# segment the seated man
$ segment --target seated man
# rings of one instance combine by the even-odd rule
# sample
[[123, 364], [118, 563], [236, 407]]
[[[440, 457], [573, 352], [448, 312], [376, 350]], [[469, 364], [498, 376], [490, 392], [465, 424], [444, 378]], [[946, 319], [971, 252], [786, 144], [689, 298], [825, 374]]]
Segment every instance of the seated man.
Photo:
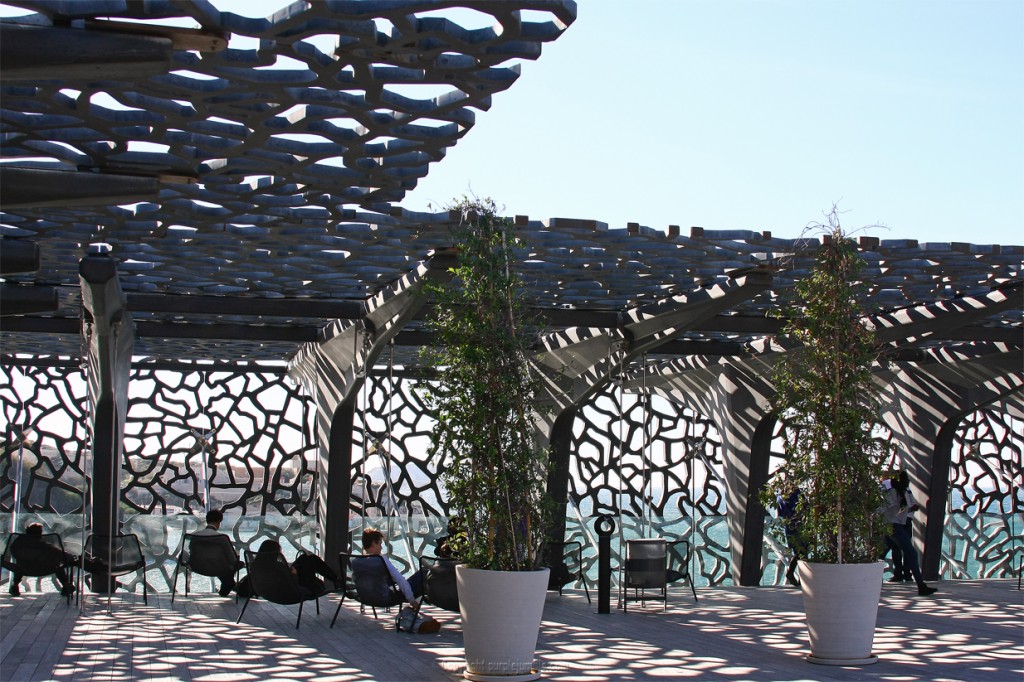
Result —
[[[235, 570], [243, 567], [244, 563], [240, 561], [238, 555], [226, 542], [224, 546], [224, 558], [225, 564], [235, 567], [230, 571], [217, 576], [221, 584], [219, 592], [220, 596], [228, 596], [235, 587]], [[219, 530], [223, 520], [223, 513], [218, 509], [212, 509], [206, 515], [206, 527], [198, 531], [193, 535], [202, 536], [221, 535], [228, 536]]]
[[[75, 587], [70, 581], [64, 566], [75, 562], [78, 557], [63, 551], [57, 546], [47, 543], [42, 539], [43, 533], [42, 525], [38, 523], [33, 523], [26, 528], [25, 533], [16, 539], [10, 549], [11, 554], [16, 561], [24, 564], [29, 563], [45, 563], [53, 561], [59, 564], [54, 574], [61, 587], [61, 594], [67, 596], [75, 592]], [[9, 593], [14, 596], [20, 595], [20, 589], [19, 584], [23, 576], [12, 571]]]
[[383, 534], [378, 529], [368, 528], [363, 532], [362, 539], [363, 554], [367, 556], [381, 556], [389, 571], [395, 583], [401, 591], [407, 602], [415, 608], [419, 606], [418, 598], [422, 595], [422, 576], [421, 571], [417, 571], [407, 580], [382, 552]]

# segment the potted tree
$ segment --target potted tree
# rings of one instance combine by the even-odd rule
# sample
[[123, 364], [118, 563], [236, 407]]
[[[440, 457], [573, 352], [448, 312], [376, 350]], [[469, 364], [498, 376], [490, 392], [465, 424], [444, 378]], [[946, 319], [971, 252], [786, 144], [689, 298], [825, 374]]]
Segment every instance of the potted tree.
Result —
[[810, 639], [812, 662], [848, 665], [876, 662], [871, 652], [884, 566], [879, 560], [885, 529], [879, 510], [883, 502], [881, 487], [883, 467], [890, 446], [874, 437], [874, 428], [879, 422], [880, 408], [872, 370], [879, 353], [872, 329], [865, 324], [866, 307], [861, 275], [864, 265], [853, 240], [843, 231], [835, 206], [828, 217], [828, 225], [818, 225], [823, 239], [810, 274], [797, 282], [780, 341], [790, 348], [774, 368], [775, 395], [772, 408], [784, 425], [784, 464], [773, 474], [760, 498], [767, 507], [799, 490], [795, 521], [791, 526], [804, 559], [798, 564]]
[[432, 324], [439, 343], [424, 349], [427, 362], [438, 373], [423, 397], [437, 423], [432, 439], [433, 454], [444, 464], [443, 479], [453, 522], [449, 541], [461, 563], [456, 568], [466, 656], [467, 679], [536, 679], [533, 662], [550, 570], [539, 566], [546, 508], [547, 455], [536, 444], [533, 425], [538, 412], [538, 380], [527, 359], [532, 336], [523, 320], [522, 283], [514, 267], [517, 245], [510, 220], [498, 216], [493, 200], [465, 199], [450, 209], [458, 220], [452, 232], [458, 258], [449, 282], [432, 287], [438, 313]]

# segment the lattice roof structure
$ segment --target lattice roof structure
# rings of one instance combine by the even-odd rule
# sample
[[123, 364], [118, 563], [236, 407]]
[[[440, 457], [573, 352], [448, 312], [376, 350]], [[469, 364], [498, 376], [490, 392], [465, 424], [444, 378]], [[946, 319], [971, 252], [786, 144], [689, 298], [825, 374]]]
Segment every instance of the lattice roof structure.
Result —
[[[5, 267], [0, 334], [3, 354], [74, 356], [81, 354], [79, 260], [91, 250], [106, 249], [117, 262], [119, 279], [136, 325], [135, 354], [154, 360], [282, 361], [333, 321], [358, 317], [363, 303], [414, 270], [431, 252], [451, 246], [449, 213], [417, 214], [399, 206], [408, 191], [472, 128], [476, 111], [489, 109], [492, 95], [510, 87], [519, 75], [518, 62], [534, 59], [575, 20], [575, 4], [568, 0], [418, 1], [414, 0], [296, 3], [263, 20], [220, 11], [212, 1], [27, 0], [8, 4], [26, 8], [26, 16], [3, 20], [0, 232], [7, 257], [28, 241], [39, 246], [39, 268], [22, 272]], [[682, 337], [690, 342], [749, 342], [778, 328], [770, 314], [782, 292], [807, 270], [814, 241], [777, 238], [766, 232], [667, 228], [665, 232], [633, 224], [615, 230], [594, 220], [514, 218], [522, 241], [526, 296], [552, 326], [616, 326], [624, 311], [754, 271], [775, 273], [772, 287]], [[1020, 284], [1024, 246], [919, 243], [913, 240], [862, 238], [872, 294], [880, 309], [892, 311]], [[969, 340], [1021, 340], [1020, 308], [1004, 311], [957, 333]], [[483, 28], [461, 28], [448, 13], [468, 7], [488, 20]], [[395, 342], [411, 348], [424, 341], [416, 321]], [[660, 349], [667, 354], [707, 349], [704, 345]]]

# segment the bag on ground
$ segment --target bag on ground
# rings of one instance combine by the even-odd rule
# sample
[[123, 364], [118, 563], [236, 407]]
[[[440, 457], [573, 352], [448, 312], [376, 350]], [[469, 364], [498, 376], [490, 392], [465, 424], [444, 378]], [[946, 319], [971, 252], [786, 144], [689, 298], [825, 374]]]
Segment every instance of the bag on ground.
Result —
[[412, 633], [430, 633], [437, 632], [440, 628], [440, 623], [431, 617], [421, 616], [416, 609], [410, 606], [403, 606], [396, 617], [396, 628], [401, 631]]

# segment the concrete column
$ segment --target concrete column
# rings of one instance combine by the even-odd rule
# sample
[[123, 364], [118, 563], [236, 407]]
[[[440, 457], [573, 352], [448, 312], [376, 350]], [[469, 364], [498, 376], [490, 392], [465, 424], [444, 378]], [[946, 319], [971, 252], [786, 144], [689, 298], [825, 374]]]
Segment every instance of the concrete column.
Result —
[[336, 320], [321, 333], [321, 341], [303, 346], [289, 364], [289, 374], [316, 400], [316, 430], [319, 447], [319, 467], [317, 512], [326, 561], [333, 565], [339, 552], [348, 550], [348, 536], [354, 416], [360, 390], [367, 378], [367, 373], [386, 346], [422, 306], [426, 299], [423, 287], [427, 281], [443, 281], [451, 277], [449, 270], [455, 261], [452, 253], [440, 253], [434, 255], [388, 289], [383, 290], [365, 303], [363, 317], [358, 320]]
[[772, 436], [776, 420], [767, 408], [770, 386], [756, 375], [734, 366], [724, 369], [708, 387], [708, 392], [686, 401], [687, 406], [700, 411], [714, 422], [722, 437], [726, 503], [732, 576], [737, 585], [752, 586], [759, 585], [763, 569], [762, 556], [765, 510], [758, 498], [758, 493], [767, 481]]
[[569, 467], [572, 450], [572, 435], [573, 425], [578, 412], [578, 407], [573, 406], [562, 411], [554, 422], [550, 432], [550, 462], [547, 489], [555, 504], [555, 510], [545, 532], [547, 536], [546, 547], [548, 566], [556, 566], [561, 562], [564, 551], [568, 497]]
[[[87, 341], [88, 370], [87, 375], [92, 427], [89, 521], [92, 534], [111, 536], [119, 533], [121, 528], [120, 487], [123, 453], [123, 430], [127, 412], [129, 376], [134, 339], [134, 327], [131, 316], [124, 308], [124, 297], [119, 283], [116, 262], [105, 253], [93, 253], [80, 261], [80, 277], [83, 307], [86, 314], [84, 333]], [[114, 583], [102, 575], [93, 574], [92, 587], [97, 592], [107, 592]], [[99, 555], [110, 548], [94, 544], [93, 551]]]
[[[321, 529], [324, 558], [332, 567], [338, 568], [336, 560], [339, 553], [351, 551], [349, 544], [349, 522], [351, 491], [351, 473], [353, 458], [353, 440], [354, 418], [359, 391], [351, 391], [347, 399], [333, 411], [333, 415], [326, 415], [329, 419], [329, 428], [326, 440], [328, 447], [319, 451], [318, 503], [316, 508]], [[321, 416], [318, 410], [318, 423]]]

